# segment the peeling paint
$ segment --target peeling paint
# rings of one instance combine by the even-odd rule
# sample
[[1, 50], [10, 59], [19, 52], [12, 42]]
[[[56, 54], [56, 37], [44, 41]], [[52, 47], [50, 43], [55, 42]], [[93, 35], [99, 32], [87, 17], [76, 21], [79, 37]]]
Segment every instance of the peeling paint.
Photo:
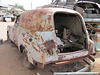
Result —
[[[88, 56], [89, 52], [88, 50], [84, 50], [84, 49], [79, 51], [66, 53], [60, 53], [59, 48], [58, 50], [58, 45], [60, 45], [64, 46], [64, 44], [60, 38], [56, 36], [54, 23], [54, 19], [53, 18], [55, 13], [58, 12], [68, 13], [75, 14], [81, 17], [77, 12], [70, 10], [62, 9], [50, 8], [47, 8], [43, 9], [39, 9], [31, 10], [27, 11], [20, 15], [19, 24], [14, 23], [16, 24], [15, 25], [11, 27], [12, 26], [8, 26], [7, 29], [8, 33], [9, 31], [9, 36], [11, 40], [12, 41], [17, 45], [19, 50], [21, 45], [27, 50], [27, 54], [29, 62], [35, 65], [36, 63], [36, 66], [43, 68], [45, 64], [57, 61], [62, 61], [66, 60], [75, 59], [81, 57]], [[83, 19], [82, 21], [84, 22]]]

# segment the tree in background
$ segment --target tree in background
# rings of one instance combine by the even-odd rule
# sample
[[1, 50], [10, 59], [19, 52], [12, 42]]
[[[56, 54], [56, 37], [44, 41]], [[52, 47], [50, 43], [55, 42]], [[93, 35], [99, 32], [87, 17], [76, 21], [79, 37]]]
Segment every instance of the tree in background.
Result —
[[24, 5], [20, 5], [16, 3], [14, 6], [23, 10], [25, 10], [23, 6]]

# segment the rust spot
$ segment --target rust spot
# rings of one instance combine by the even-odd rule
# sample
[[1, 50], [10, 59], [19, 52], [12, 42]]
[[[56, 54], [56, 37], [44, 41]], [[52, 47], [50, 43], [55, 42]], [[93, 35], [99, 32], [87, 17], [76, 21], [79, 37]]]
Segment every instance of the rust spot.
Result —
[[51, 41], [47, 41], [41, 45], [39, 45], [39, 48], [42, 50], [48, 50], [55, 47], [55, 44], [53, 40], [49, 40]]
[[[43, 9], [38, 9], [34, 10], [28, 11], [24, 13], [20, 16], [20, 24], [19, 25], [24, 28], [29, 29], [27, 30], [34, 31], [32, 33], [36, 31], [49, 31], [53, 29], [54, 28], [50, 28], [54, 26], [51, 24], [52, 16], [52, 11]], [[46, 14], [50, 14], [48, 16], [48, 18], [44, 16], [48, 15]], [[49, 11], [49, 12], [48, 13], [48, 11]]]
[[64, 57], [59, 57], [58, 60], [62, 60], [63, 58]]
[[22, 36], [25, 37], [25, 33], [22, 33]]
[[27, 48], [26, 44], [24, 47]]
[[33, 47], [36, 51], [40, 51], [38, 50], [37, 50], [33, 45]]
[[42, 56], [42, 63], [44, 63], [45, 54], [44, 56], [43, 52], [41, 58]]
[[44, 42], [44, 39], [41, 37], [42, 42]]

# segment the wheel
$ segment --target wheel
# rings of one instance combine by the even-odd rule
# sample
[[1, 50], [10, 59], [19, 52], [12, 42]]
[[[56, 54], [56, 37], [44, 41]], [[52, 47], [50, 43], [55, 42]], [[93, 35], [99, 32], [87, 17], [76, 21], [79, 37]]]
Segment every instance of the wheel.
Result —
[[23, 53], [23, 64], [24, 64], [26, 68], [31, 69], [37, 68], [29, 62], [28, 59], [26, 52], [25, 53], [26, 50], [24, 48]]
[[3, 22], [6, 22], [5, 18], [3, 18]]
[[11, 42], [11, 41], [9, 37], [9, 33], [7, 31], [7, 41], [10, 42]]

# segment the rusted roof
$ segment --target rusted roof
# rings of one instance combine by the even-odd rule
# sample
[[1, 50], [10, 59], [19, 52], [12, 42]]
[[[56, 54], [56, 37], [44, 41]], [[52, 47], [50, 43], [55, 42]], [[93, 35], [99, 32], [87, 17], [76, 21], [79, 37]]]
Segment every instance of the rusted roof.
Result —
[[81, 15], [79, 13], [73, 10], [61, 8], [40, 8], [38, 9], [25, 11], [22, 15], [21, 13], [20, 22], [20, 26], [29, 30], [36, 31], [52, 31], [53, 29], [54, 22], [53, 21], [53, 17], [55, 13], [60, 12], [72, 14], [74, 14]]

